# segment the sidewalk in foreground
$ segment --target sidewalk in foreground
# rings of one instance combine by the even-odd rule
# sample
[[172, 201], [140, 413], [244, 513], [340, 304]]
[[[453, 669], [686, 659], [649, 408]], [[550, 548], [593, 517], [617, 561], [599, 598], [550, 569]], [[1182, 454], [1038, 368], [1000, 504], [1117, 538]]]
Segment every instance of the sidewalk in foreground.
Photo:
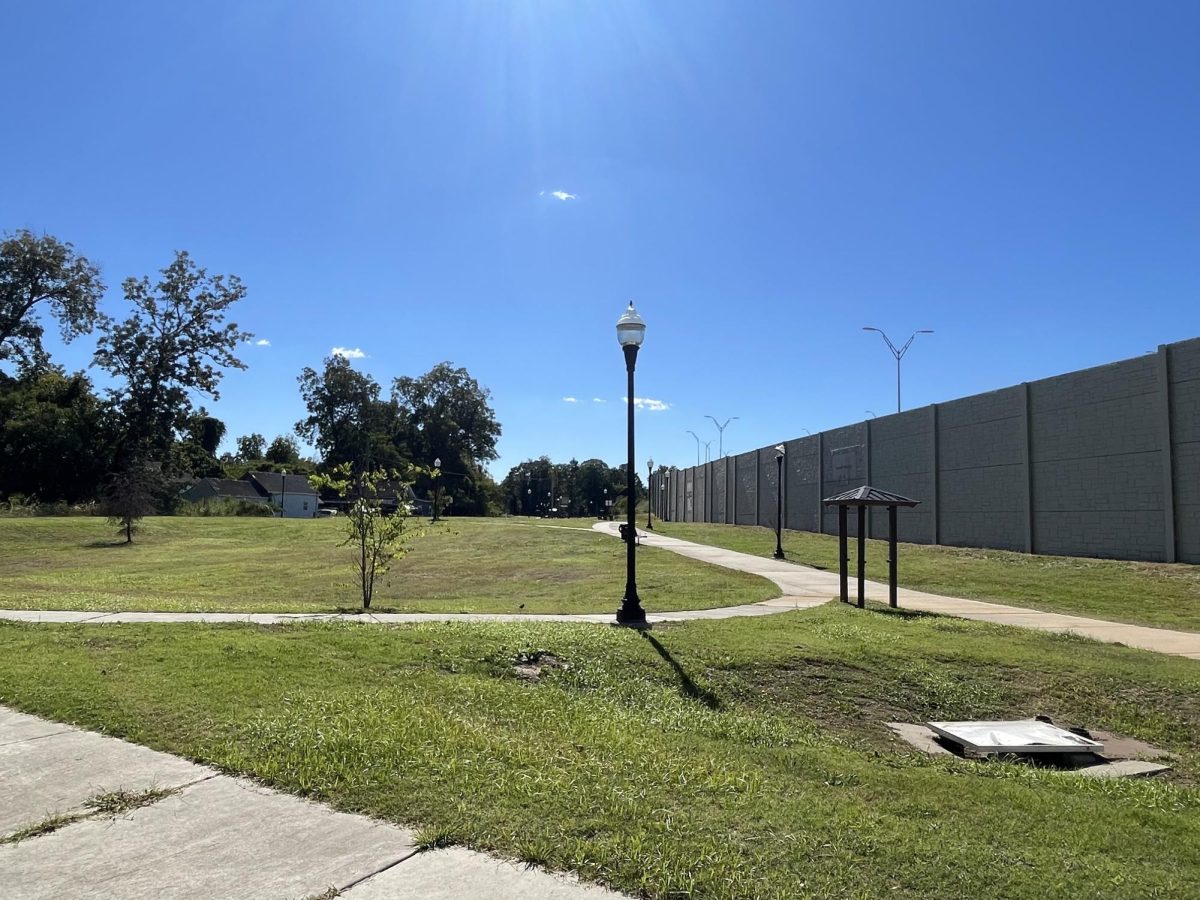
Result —
[[[902, 608], [1052, 632], [1071, 633], [1105, 642], [1200, 660], [1200, 633], [1182, 632], [1106, 621], [981, 601], [949, 597], [900, 588], [897, 601]], [[796, 564], [695, 543], [638, 530], [642, 544], [671, 551], [704, 562], [764, 577], [779, 586], [783, 596], [758, 603], [712, 609], [655, 613], [652, 608], [647, 617], [650, 623], [769, 615], [823, 605], [839, 594], [839, 575]], [[277, 624], [299, 621], [340, 621], [385, 624], [429, 622], [509, 622], [517, 621], [614, 623], [614, 614], [484, 614], [480, 613], [340, 614], [284, 613], [280, 614], [131, 612], [104, 613], [68, 611], [0, 610], [0, 620], [54, 623], [228, 623]], [[885, 584], [868, 581], [865, 590], [869, 600], [887, 603], [888, 591]], [[618, 523], [600, 522], [593, 529], [617, 536]]]
[[[55, 831], [0, 845], [1, 894], [8, 900], [75, 898], [135, 900], [166, 898], [314, 898], [333, 894], [352, 900], [619, 900], [625, 896], [566, 877], [461, 849], [417, 852], [411, 831], [270, 790], [164, 753], [0, 707], [0, 838], [37, 825], [55, 815], [82, 816]], [[167, 796], [121, 814], [99, 814], [87, 806], [87, 801], [113, 791], [143, 792], [152, 789], [171, 791]]]

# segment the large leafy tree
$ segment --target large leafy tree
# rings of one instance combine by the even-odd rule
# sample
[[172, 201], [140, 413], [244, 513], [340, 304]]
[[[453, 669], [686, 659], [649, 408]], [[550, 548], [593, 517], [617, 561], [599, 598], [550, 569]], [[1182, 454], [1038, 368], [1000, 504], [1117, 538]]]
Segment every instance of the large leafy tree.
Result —
[[39, 309], [47, 309], [58, 322], [62, 338], [68, 342], [80, 334], [90, 332], [101, 318], [96, 306], [104, 291], [99, 269], [85, 257], [77, 254], [71, 244], [62, 242], [50, 235], [39, 236], [28, 230], [22, 230], [0, 241], [0, 362], [14, 358], [24, 366], [38, 367], [47, 360], [42, 341], [44, 329], [38, 316]]
[[97, 487], [107, 470], [113, 436], [106, 427], [103, 407], [83, 373], [69, 375], [54, 367], [16, 379], [0, 374], [0, 496], [23, 495], [44, 502], [78, 502], [95, 498]]
[[265, 452], [266, 444], [264, 436], [258, 432], [236, 438], [236, 457], [238, 461], [247, 462], [263, 459]]
[[465, 368], [456, 368], [447, 362], [442, 362], [420, 377], [399, 377], [394, 380], [392, 395], [406, 421], [414, 451], [426, 465], [436, 458], [481, 464], [497, 458], [496, 445], [502, 430], [490, 405], [491, 393], [469, 374]]
[[348, 464], [355, 473], [378, 468], [402, 469], [407, 459], [403, 430], [395, 403], [380, 398], [381, 388], [373, 378], [355, 370], [347, 359], [332, 355], [325, 360], [321, 371], [306, 367], [298, 378], [308, 416], [296, 423], [295, 429], [298, 435], [318, 450], [324, 463], [330, 467]]
[[[442, 460], [440, 490], [452, 501], [455, 512], [461, 514], [487, 514], [500, 494], [484, 467], [485, 463], [497, 457], [496, 444], [502, 430], [490, 405], [491, 393], [464, 369], [442, 361], [421, 377], [399, 377], [393, 381], [392, 398], [397, 407], [414, 460], [428, 468], [437, 458]], [[418, 485], [428, 491], [433, 487], [424, 476]]]
[[128, 278], [123, 284], [125, 297], [135, 310], [122, 322], [103, 320], [94, 364], [108, 371], [118, 384], [108, 392], [121, 421], [123, 437], [118, 450], [118, 467], [134, 459], [163, 459], [177, 431], [184, 429], [192, 409], [190, 398], [195, 392], [218, 400], [218, 387], [225, 368], [245, 369], [245, 365], [235, 354], [236, 347], [252, 336], [225, 319], [232, 306], [245, 296], [246, 290], [237, 276], [211, 275], [193, 262], [187, 252], [178, 252], [153, 286], [148, 278]]
[[295, 439], [286, 435], [280, 435], [275, 438], [267, 448], [265, 458], [274, 463], [282, 465], [294, 465], [300, 461], [300, 451]]
[[195, 443], [207, 453], [215, 457], [217, 450], [227, 431], [226, 425], [220, 420], [211, 415], [202, 405], [197, 412], [188, 420], [186, 432], [188, 439]]

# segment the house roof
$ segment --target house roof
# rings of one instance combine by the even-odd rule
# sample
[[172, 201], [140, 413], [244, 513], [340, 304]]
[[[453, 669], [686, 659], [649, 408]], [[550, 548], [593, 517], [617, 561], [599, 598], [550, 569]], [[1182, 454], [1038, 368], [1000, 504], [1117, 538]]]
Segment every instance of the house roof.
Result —
[[[411, 486], [404, 483], [384, 480], [377, 485], [374, 491], [364, 491], [364, 495], [378, 500], [385, 505], [396, 504], [402, 500], [410, 502], [416, 499]], [[345, 497], [332, 488], [323, 489], [321, 493], [322, 500], [333, 502], [348, 499], [355, 499], [360, 495], [356, 485], [351, 485]]]
[[198, 480], [198, 485], [206, 485], [218, 496], [222, 497], [237, 498], [253, 500], [262, 500], [263, 496], [256, 490], [253, 484], [244, 481], [222, 478], [209, 477]]
[[268, 472], [251, 472], [246, 475], [245, 479], [251, 479], [266, 492], [271, 495], [290, 494], [299, 494], [316, 495], [316, 491], [311, 487], [306, 476]]
[[920, 502], [903, 496], [867, 485], [856, 488], [823, 500], [824, 505], [853, 506], [897, 506], [914, 507]]

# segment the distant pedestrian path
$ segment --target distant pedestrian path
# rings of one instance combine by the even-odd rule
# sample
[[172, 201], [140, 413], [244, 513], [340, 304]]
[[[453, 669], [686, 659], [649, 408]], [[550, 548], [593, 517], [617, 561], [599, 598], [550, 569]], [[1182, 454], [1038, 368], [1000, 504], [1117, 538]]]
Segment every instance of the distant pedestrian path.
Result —
[[[685, 557], [766, 578], [779, 586], [783, 596], [762, 602], [721, 608], [654, 613], [650, 599], [647, 619], [650, 624], [696, 620], [714, 620], [774, 614], [823, 605], [839, 594], [838, 574], [796, 564], [687, 541], [639, 530], [641, 544], [674, 552]], [[1200, 660], [1200, 634], [1125, 624], [980, 601], [941, 596], [900, 587], [897, 600], [902, 608], [1051, 632], [1070, 633], [1105, 642]], [[328, 613], [112, 612], [13, 610], [0, 610], [0, 620], [51, 623], [222, 623], [277, 624], [308, 621], [339, 621], [382, 624], [441, 622], [581, 622], [612, 624], [619, 598], [613, 598], [614, 614], [370, 613]], [[867, 599], [887, 603], [887, 584], [866, 581]], [[618, 522], [597, 522], [592, 529], [618, 537]]]

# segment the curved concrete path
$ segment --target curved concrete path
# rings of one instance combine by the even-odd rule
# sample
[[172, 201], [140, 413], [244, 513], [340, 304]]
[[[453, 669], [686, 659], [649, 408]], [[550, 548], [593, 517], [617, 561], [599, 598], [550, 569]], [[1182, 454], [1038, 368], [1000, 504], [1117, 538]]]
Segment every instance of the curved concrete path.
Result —
[[[768, 615], [822, 605], [839, 595], [839, 579], [836, 573], [692, 542], [638, 529], [642, 545], [668, 550], [699, 561], [764, 577], [777, 585], [783, 593], [780, 597], [758, 603], [711, 609], [648, 613], [649, 624], [705, 619], [709, 620]], [[1075, 634], [1106, 642], [1200, 660], [1200, 633], [1182, 632], [1113, 622], [968, 599], [955, 598], [899, 588], [898, 601], [902, 608], [1051, 632]], [[121, 612], [105, 613], [68, 611], [0, 610], [0, 619], [29, 622], [103, 623], [230, 623], [275, 624], [302, 621], [339, 621], [386, 624], [430, 622], [513, 622], [517, 621], [615, 623], [615, 613], [583, 614], [387, 613], [337, 614], [291, 613], [225, 613]], [[887, 603], [888, 592], [886, 584], [866, 582], [867, 599]], [[619, 523], [613, 522], [597, 522], [592, 530], [618, 537]]]
[[[1167, 654], [1200, 659], [1200, 634], [1126, 624], [980, 601], [941, 596], [898, 587], [897, 598], [900, 608], [1052, 632], [1077, 634], [1108, 643], [1120, 644]], [[666, 549], [699, 560], [767, 577], [781, 587], [797, 604], [815, 605], [839, 594], [839, 574], [695, 543], [639, 530], [643, 545]], [[869, 600], [888, 603], [888, 585], [866, 581], [866, 595]], [[618, 525], [604, 521], [592, 527], [617, 535]]]

